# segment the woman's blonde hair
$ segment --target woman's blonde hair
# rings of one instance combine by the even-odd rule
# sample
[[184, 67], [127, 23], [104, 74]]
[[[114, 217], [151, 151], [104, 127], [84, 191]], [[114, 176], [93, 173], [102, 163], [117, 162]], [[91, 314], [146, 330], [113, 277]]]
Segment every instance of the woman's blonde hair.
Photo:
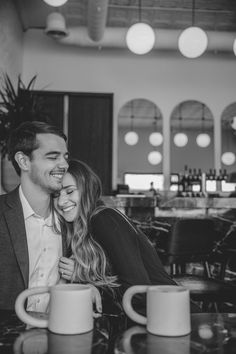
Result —
[[103, 203], [101, 199], [102, 191], [101, 182], [99, 178], [91, 168], [86, 163], [74, 159], [69, 161], [68, 173], [72, 175], [76, 182], [79, 194], [79, 212], [75, 220], [71, 223], [67, 223], [59, 216], [60, 220], [63, 224], [62, 226], [66, 228], [67, 240], [68, 246], [71, 246], [72, 256], [75, 261], [75, 268], [73, 277], [73, 281], [89, 283], [99, 286], [119, 286], [116, 282], [117, 278], [116, 276], [112, 276], [111, 273], [109, 262], [102, 247], [95, 241], [92, 235], [92, 231], [90, 226], [92, 216], [97, 213], [100, 208], [103, 209]]

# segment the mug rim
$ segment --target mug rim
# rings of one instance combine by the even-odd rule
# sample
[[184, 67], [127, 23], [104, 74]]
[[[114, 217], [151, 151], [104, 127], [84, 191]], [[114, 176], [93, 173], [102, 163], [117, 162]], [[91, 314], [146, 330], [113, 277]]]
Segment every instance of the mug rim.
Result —
[[148, 291], [156, 291], [162, 293], [160, 292], [167, 293], [177, 293], [189, 291], [189, 289], [181, 285], [153, 285], [148, 287]]
[[84, 284], [76, 284], [72, 283], [74, 284], [57, 284], [49, 288], [54, 291], [78, 291], [76, 290], [84, 291], [92, 288], [88, 285]]

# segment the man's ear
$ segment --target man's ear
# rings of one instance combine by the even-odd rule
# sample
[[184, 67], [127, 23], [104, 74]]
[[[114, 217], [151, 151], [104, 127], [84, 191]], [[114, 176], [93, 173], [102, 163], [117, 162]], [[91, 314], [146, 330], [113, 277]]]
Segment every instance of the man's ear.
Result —
[[19, 166], [22, 171], [28, 171], [29, 169], [29, 157], [22, 152], [20, 151], [15, 154], [15, 159]]

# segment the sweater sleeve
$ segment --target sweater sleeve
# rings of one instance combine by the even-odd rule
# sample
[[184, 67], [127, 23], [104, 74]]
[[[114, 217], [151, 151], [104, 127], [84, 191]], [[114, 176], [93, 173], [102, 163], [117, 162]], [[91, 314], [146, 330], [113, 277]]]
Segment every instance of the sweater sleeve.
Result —
[[113, 209], [104, 209], [92, 218], [92, 230], [94, 239], [102, 246], [111, 264], [114, 273], [118, 276], [118, 280], [121, 284], [124, 290], [130, 286], [144, 284], [148, 285], [152, 283], [145, 267], [142, 258], [136, 231], [128, 221], [121, 215]]

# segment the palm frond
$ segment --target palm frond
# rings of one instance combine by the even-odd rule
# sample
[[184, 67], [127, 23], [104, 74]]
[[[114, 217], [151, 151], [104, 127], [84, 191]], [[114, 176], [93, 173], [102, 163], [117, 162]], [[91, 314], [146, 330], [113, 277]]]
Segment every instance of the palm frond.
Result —
[[19, 74], [17, 81], [16, 86], [14, 86], [8, 74], [6, 73], [1, 77], [2, 83], [0, 90], [0, 147], [2, 147], [2, 154], [6, 153], [6, 146], [7, 140], [11, 130], [15, 128], [19, 125], [24, 121], [30, 120], [30, 121], [42, 119], [44, 112], [44, 107], [39, 103], [39, 99], [33, 92], [37, 77], [35, 74], [26, 85], [22, 80]]

